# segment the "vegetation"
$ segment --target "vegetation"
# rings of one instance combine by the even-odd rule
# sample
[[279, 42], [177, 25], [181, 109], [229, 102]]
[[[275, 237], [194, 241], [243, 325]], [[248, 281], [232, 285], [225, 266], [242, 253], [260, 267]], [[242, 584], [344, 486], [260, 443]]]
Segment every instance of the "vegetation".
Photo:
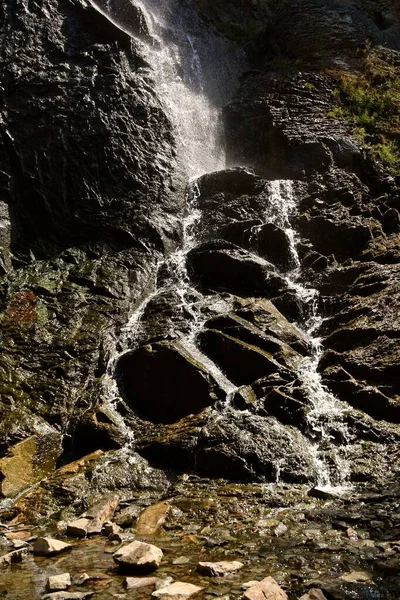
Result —
[[333, 118], [343, 119], [350, 122], [354, 125], [353, 133], [372, 158], [381, 162], [394, 174], [400, 174], [400, 56], [396, 53], [380, 48], [372, 48], [368, 46], [361, 54], [362, 62], [362, 69], [357, 74], [340, 71], [330, 72], [336, 82], [337, 86], [333, 94], [336, 106], [328, 114]]

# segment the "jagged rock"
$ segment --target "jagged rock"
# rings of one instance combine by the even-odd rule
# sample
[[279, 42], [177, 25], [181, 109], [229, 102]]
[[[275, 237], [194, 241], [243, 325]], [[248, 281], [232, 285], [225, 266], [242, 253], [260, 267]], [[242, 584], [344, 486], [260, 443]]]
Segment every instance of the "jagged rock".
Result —
[[243, 598], [247, 600], [289, 600], [287, 595], [272, 577], [268, 577], [254, 585], [248, 588], [243, 594]]
[[201, 573], [205, 575], [212, 576], [223, 576], [228, 574], [233, 573], [241, 569], [245, 565], [238, 561], [220, 561], [218, 562], [201, 562], [197, 564], [197, 570]]
[[185, 600], [192, 597], [197, 596], [204, 588], [188, 583], [184, 582], [176, 582], [166, 587], [162, 588], [152, 593], [152, 596], [159, 598], [167, 598], [171, 600]]
[[55, 469], [57, 459], [61, 451], [61, 436], [54, 432], [50, 431], [41, 435], [32, 436], [13, 446], [8, 450], [9, 456], [0, 459], [0, 494], [4, 497], [11, 497], [15, 495], [36, 482], [50, 473]]
[[165, 502], [160, 502], [144, 510], [139, 516], [136, 523], [135, 531], [137, 536], [155, 535], [159, 533], [162, 526], [165, 523], [168, 512], [170, 508], [169, 504]]
[[48, 537], [40, 537], [35, 540], [34, 544], [33, 549], [34, 554], [42, 556], [54, 555], [71, 549], [72, 545], [59, 540]]
[[140, 512], [140, 508], [135, 505], [130, 505], [117, 512], [114, 519], [117, 525], [123, 528], [131, 526], [136, 520]]
[[55, 575], [48, 578], [47, 584], [47, 588], [49, 592], [62, 591], [67, 589], [72, 584], [71, 577], [69, 573], [65, 573], [63, 574]]
[[335, 491], [316, 486], [312, 488], [307, 492], [308, 496], [324, 500], [337, 497], [337, 493]]
[[163, 557], [163, 553], [160, 549], [153, 545], [138, 541], [136, 541], [119, 549], [113, 556], [115, 562], [122, 568], [135, 571], [150, 571], [159, 567]]
[[156, 465], [167, 465], [172, 463], [184, 471], [195, 470], [198, 474], [208, 477], [229, 477], [229, 473], [235, 472], [235, 479], [241, 481], [275, 481], [277, 472], [277, 461], [281, 461], [281, 480], [296, 482], [312, 481], [313, 462], [307, 451], [307, 446], [299, 431], [283, 425], [271, 418], [230, 410], [228, 406], [222, 419], [220, 412], [210, 410], [199, 415], [188, 418], [179, 423], [179, 427], [172, 427], [166, 431], [160, 431], [149, 439], [145, 436], [138, 442], [138, 451]]

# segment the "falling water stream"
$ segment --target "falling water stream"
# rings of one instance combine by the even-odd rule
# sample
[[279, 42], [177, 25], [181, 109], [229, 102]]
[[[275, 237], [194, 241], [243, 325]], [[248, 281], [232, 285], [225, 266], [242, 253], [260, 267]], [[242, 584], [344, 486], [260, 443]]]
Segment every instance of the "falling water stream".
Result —
[[[240, 72], [245, 69], [245, 60], [242, 54], [222, 38], [204, 27], [194, 11], [178, 0], [135, 0], [135, 4], [143, 13], [149, 33], [148, 41], [138, 41], [143, 47], [143, 52], [152, 70], [157, 91], [174, 126], [178, 145], [178, 156], [190, 181], [181, 244], [172, 254], [159, 262], [154, 278], [153, 291], [145, 297], [137, 307], [122, 333], [119, 354], [112, 357], [108, 367], [111, 381], [116, 362], [122, 354], [138, 347], [146, 340], [144, 328], [146, 309], [162, 294], [173, 292], [178, 300], [177, 310], [185, 316], [186, 330], [179, 335], [179, 343], [190, 355], [203, 363], [227, 395], [228, 400], [236, 388], [223, 373], [196, 345], [196, 336], [212, 312], [221, 314], [229, 312], [229, 299], [204, 296], [191, 285], [186, 266], [187, 253], [200, 241], [196, 237], [196, 228], [202, 215], [198, 205], [200, 193], [196, 181], [201, 174], [225, 169], [221, 108], [228, 102], [234, 91]], [[319, 339], [314, 334], [321, 321], [317, 311], [318, 292], [302, 285], [302, 270], [297, 248], [297, 235], [291, 223], [296, 211], [296, 202], [292, 183], [288, 181], [273, 181], [269, 184], [267, 205], [263, 221], [274, 224], [285, 231], [291, 255], [291, 265], [287, 273], [281, 273], [305, 310], [306, 316], [301, 327], [310, 345], [311, 354], [298, 363], [297, 375], [307, 393], [310, 405], [307, 417], [309, 429], [309, 453], [313, 458], [315, 469], [315, 482], [318, 486], [342, 488], [346, 485], [349, 470], [345, 457], [346, 445], [349, 441], [349, 434], [343, 421], [343, 405], [324, 388], [317, 370], [321, 352]], [[252, 235], [257, 236], [258, 226], [253, 228]], [[114, 382], [114, 397], [119, 396]], [[335, 444], [335, 438], [340, 438], [341, 444]], [[278, 480], [280, 464], [276, 470]]]

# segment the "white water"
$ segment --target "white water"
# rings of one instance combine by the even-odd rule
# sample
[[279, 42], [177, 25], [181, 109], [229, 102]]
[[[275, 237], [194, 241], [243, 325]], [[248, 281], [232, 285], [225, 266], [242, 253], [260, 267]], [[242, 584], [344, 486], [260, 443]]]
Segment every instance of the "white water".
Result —
[[[161, 294], [172, 292], [178, 300], [176, 308], [185, 324], [185, 331], [180, 332], [172, 321], [169, 331], [164, 332], [165, 336], [178, 337], [182, 348], [205, 365], [229, 397], [236, 388], [212, 361], [202, 354], [195, 344], [196, 336], [212, 313], [223, 314], [229, 311], [229, 299], [205, 297], [191, 286], [186, 267], [186, 255], [198, 242], [195, 233], [201, 214], [197, 206], [199, 195], [195, 180], [200, 174], [225, 169], [221, 108], [232, 95], [239, 74], [245, 67], [244, 57], [238, 52], [234, 52], [232, 46], [202, 26], [195, 13], [182, 6], [180, 0], [135, 0], [135, 5], [141, 9], [150, 35], [149, 41], [138, 41], [151, 68], [143, 77], [153, 77], [156, 90], [173, 125], [177, 142], [177, 157], [192, 182], [182, 226], [183, 232], [180, 246], [168, 257], [160, 261], [154, 278], [153, 291], [141, 301], [124, 329], [121, 342], [122, 352], [110, 361], [109, 370], [110, 395], [117, 400], [118, 391], [112, 377], [115, 364], [121, 354], [136, 348], [146, 341], [146, 311]], [[317, 369], [320, 357], [320, 344], [314, 333], [321, 320], [317, 313], [318, 295], [316, 290], [304, 287], [301, 282], [301, 265], [297, 249], [298, 239], [291, 223], [296, 210], [292, 183], [288, 181], [270, 182], [267, 208], [263, 219], [264, 223], [273, 223], [285, 231], [291, 254], [291, 267], [284, 276], [305, 310], [307, 318], [303, 328], [312, 349], [311, 354], [299, 362], [297, 374], [307, 392], [310, 403], [308, 417], [310, 444], [308, 450], [314, 460], [317, 485], [329, 488], [345, 486], [349, 469], [345, 459], [345, 445], [338, 446], [333, 438], [333, 432], [338, 433], [345, 442], [350, 438], [343, 421], [344, 407], [323, 386]], [[283, 462], [277, 461], [276, 478], [278, 483]], [[254, 227], [252, 233], [256, 237], [260, 227]]]
[[[302, 273], [301, 264], [297, 248], [298, 239], [291, 222], [297, 210], [292, 181], [276, 180], [269, 183], [269, 205], [265, 214], [265, 223], [272, 223], [285, 231], [294, 265], [286, 275], [286, 281], [295, 292], [299, 303], [304, 307], [305, 322], [297, 325], [305, 333], [310, 347], [310, 355], [301, 360], [297, 369], [298, 377], [307, 393], [311, 406], [307, 416], [312, 442], [311, 448], [316, 470], [316, 485], [332, 491], [342, 491], [347, 488], [350, 469], [346, 456], [346, 445], [350, 443], [350, 435], [343, 418], [346, 410], [349, 406], [338, 400], [324, 387], [318, 369], [322, 351], [320, 338], [315, 336], [315, 331], [323, 321], [318, 312], [318, 291], [313, 288], [307, 288], [301, 282]], [[336, 445], [333, 434], [339, 435], [344, 443]]]
[[180, 0], [136, 0], [135, 4], [142, 10], [152, 40], [151, 44], [142, 42], [143, 52], [152, 68], [158, 95], [162, 100], [175, 128], [179, 159], [185, 169], [188, 180], [208, 172], [223, 169], [225, 165], [225, 155], [221, 114], [221, 109], [230, 99], [236, 86], [238, 76], [245, 68], [244, 54], [222, 38], [209, 31], [209, 27], [204, 27], [194, 10], [187, 9]]

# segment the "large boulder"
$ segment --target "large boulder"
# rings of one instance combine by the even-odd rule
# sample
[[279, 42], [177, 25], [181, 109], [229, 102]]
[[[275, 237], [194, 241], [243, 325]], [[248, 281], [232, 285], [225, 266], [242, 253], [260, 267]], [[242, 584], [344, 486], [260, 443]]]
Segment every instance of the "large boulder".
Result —
[[223, 397], [224, 393], [207, 366], [188, 352], [183, 346], [176, 342], [158, 342], [143, 347], [135, 351], [123, 354], [118, 362], [117, 374], [121, 390], [127, 402], [142, 418], [158, 423], [172, 423], [190, 414], [199, 412], [206, 407], [211, 405], [219, 398]]

